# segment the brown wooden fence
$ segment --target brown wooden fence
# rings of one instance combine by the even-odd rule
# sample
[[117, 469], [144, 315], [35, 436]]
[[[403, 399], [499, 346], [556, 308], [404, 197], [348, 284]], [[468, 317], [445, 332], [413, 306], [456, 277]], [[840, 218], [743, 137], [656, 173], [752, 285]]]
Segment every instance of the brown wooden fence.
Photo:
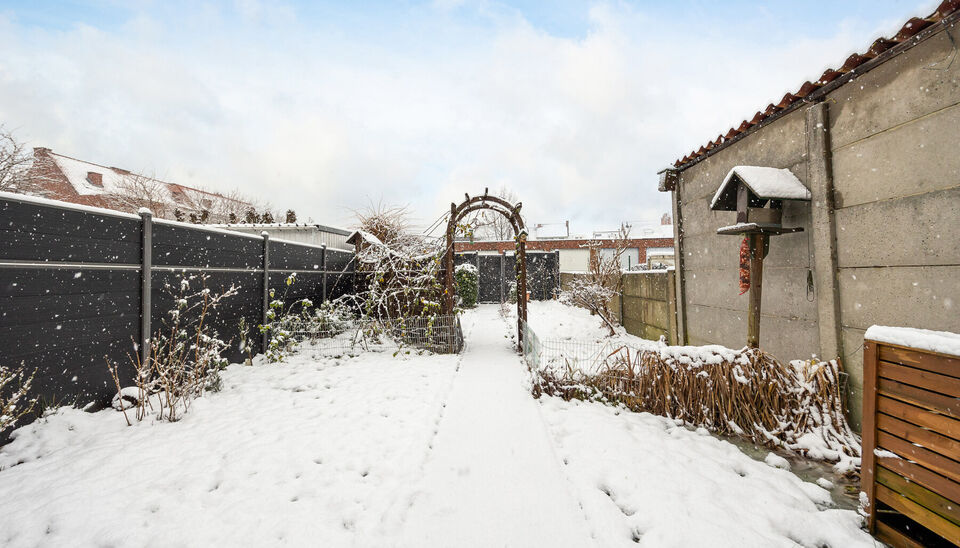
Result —
[[878, 538], [895, 546], [915, 546], [960, 545], [960, 357], [936, 353], [869, 340], [864, 340], [864, 382], [862, 488], [869, 498], [869, 528]]

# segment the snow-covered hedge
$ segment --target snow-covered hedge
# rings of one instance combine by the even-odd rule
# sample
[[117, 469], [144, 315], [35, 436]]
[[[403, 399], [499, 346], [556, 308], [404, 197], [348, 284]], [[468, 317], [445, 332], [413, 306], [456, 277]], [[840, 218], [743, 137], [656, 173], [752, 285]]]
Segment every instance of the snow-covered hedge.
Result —
[[465, 308], [472, 308], [476, 306], [478, 301], [479, 285], [479, 273], [477, 268], [474, 264], [465, 263], [456, 267], [455, 272], [455, 277], [457, 285], [457, 293], [461, 300], [461, 305]]

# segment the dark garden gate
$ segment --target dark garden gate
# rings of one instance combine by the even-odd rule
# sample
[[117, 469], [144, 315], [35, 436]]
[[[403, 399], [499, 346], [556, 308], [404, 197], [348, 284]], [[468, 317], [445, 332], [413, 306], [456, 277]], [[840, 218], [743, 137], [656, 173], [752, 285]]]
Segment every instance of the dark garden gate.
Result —
[[[482, 196], [471, 197], [467, 194], [464, 201], [459, 205], [452, 203], [446, 234], [446, 247], [444, 263], [444, 290], [443, 309], [445, 314], [452, 314], [454, 310], [455, 296], [454, 271], [455, 266], [454, 247], [454, 237], [459, 222], [470, 213], [480, 210], [489, 210], [499, 213], [509, 220], [515, 234], [517, 259], [515, 268], [518, 296], [526, 295], [527, 287], [526, 256], [526, 243], [527, 233], [520, 212], [522, 206], [519, 202], [515, 205], [500, 197], [491, 196], [485, 191]], [[523, 326], [527, 317], [526, 298], [517, 298], [518, 332], [518, 348], [522, 348]]]

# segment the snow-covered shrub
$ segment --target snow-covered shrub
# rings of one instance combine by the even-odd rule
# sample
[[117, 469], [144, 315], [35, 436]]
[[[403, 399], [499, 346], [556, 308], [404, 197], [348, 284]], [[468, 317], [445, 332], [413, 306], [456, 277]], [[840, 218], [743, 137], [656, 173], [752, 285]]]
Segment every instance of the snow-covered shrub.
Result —
[[600, 356], [603, 366], [595, 373], [585, 373], [572, 367], [539, 369], [533, 394], [555, 395], [568, 399], [595, 399], [624, 405], [630, 409], [668, 417], [721, 434], [743, 437], [761, 445], [793, 451], [815, 459], [834, 461], [838, 471], [847, 472], [860, 465], [860, 441], [847, 422], [841, 390], [840, 366], [838, 362], [795, 361], [786, 366], [759, 349], [745, 348], [737, 351], [718, 346], [696, 347], [670, 347], [662, 343], [646, 348], [632, 348], [626, 345]]
[[344, 298], [361, 311], [364, 316], [375, 319], [396, 319], [440, 314], [443, 291], [440, 279], [443, 242], [414, 233], [409, 226], [406, 210], [402, 208], [387, 208], [379, 206], [358, 213], [361, 241], [357, 246], [357, 271], [360, 287], [356, 293]]
[[477, 268], [474, 264], [465, 263], [456, 267], [455, 272], [455, 277], [457, 285], [457, 293], [461, 300], [461, 305], [465, 308], [472, 308], [476, 307], [478, 301], [479, 283], [479, 273]]
[[0, 434], [22, 417], [31, 412], [37, 401], [36, 397], [29, 398], [28, 394], [34, 379], [36, 370], [28, 374], [23, 363], [19, 367], [11, 368], [0, 366]]
[[353, 318], [353, 314], [347, 304], [340, 300], [335, 300], [322, 303], [309, 318], [308, 325], [310, 332], [315, 334], [317, 338], [330, 338], [345, 332], [351, 325]]
[[156, 412], [158, 419], [174, 422], [188, 409], [193, 399], [202, 395], [205, 390], [218, 390], [220, 386], [220, 372], [228, 363], [222, 354], [229, 346], [209, 324], [210, 315], [224, 300], [237, 294], [238, 288], [232, 285], [220, 294], [207, 289], [207, 275], [184, 275], [176, 285], [166, 284], [165, 289], [174, 299], [174, 308], [168, 311], [161, 328], [156, 331], [149, 342], [150, 348], [149, 358], [143, 363], [137, 353], [130, 359], [135, 368], [135, 387], [121, 388], [118, 364], [107, 362], [118, 392], [114, 402], [126, 415], [126, 408], [135, 407], [137, 420], [142, 420], [148, 412]]
[[560, 296], [560, 301], [569, 305], [584, 308], [599, 316], [610, 330], [612, 335], [616, 332], [612, 322], [612, 314], [610, 310], [610, 303], [617, 294], [615, 290], [592, 279], [578, 279], [572, 281], [567, 290], [563, 291]]
[[616, 332], [614, 324], [615, 319], [611, 309], [611, 303], [614, 297], [621, 293], [622, 281], [621, 257], [629, 246], [629, 231], [622, 226], [616, 237], [609, 244], [604, 245], [599, 241], [588, 242], [585, 246], [590, 252], [589, 268], [587, 272], [573, 281], [565, 292], [561, 294], [561, 300], [568, 304], [585, 308], [600, 317], [612, 335]]
[[295, 301], [287, 305], [286, 296], [290, 288], [296, 281], [296, 273], [292, 273], [285, 280], [286, 289], [282, 298], [276, 298], [275, 290], [270, 288], [269, 295], [271, 299], [267, 313], [267, 323], [259, 326], [260, 332], [268, 336], [267, 345], [264, 353], [268, 360], [274, 363], [283, 361], [288, 354], [294, 350], [299, 341], [296, 337], [296, 333], [305, 331], [310, 317], [313, 304], [311, 300], [306, 298]]

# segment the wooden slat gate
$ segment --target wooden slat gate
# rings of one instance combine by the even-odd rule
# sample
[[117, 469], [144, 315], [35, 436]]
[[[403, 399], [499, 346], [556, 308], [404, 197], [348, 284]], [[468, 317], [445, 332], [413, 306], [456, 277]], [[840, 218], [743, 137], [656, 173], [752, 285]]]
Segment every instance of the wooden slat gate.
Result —
[[960, 357], [941, 354], [869, 340], [864, 340], [864, 368], [862, 488], [869, 498], [869, 528], [878, 538], [895, 546], [913, 546], [960, 545]]

